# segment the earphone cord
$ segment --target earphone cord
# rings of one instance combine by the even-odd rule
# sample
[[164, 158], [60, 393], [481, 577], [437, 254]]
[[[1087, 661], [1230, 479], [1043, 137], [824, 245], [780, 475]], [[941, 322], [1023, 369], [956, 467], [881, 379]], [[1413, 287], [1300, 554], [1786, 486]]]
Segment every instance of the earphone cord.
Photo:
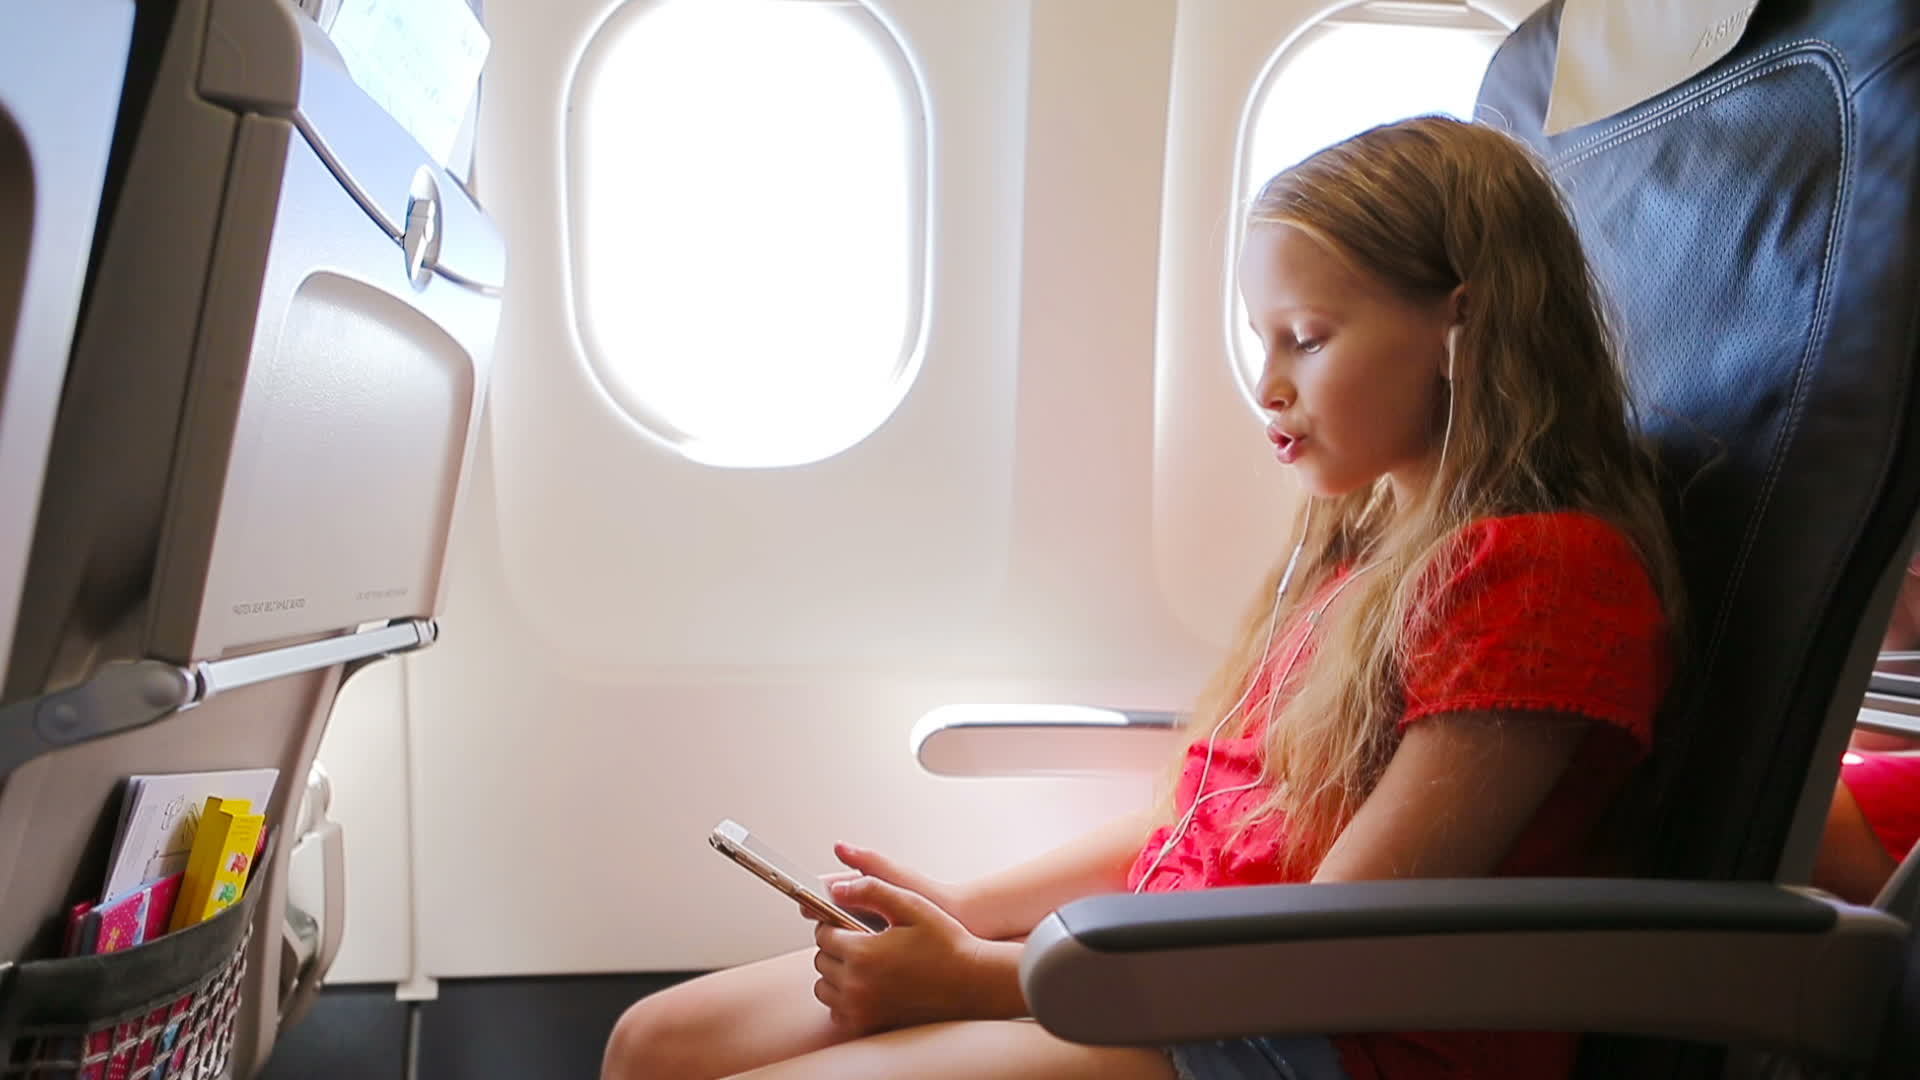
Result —
[[[1268, 764], [1263, 755], [1260, 771], [1251, 782], [1206, 793], [1205, 786], [1210, 770], [1215, 741], [1222, 729], [1251, 692], [1254, 680], [1250, 680], [1249, 688], [1232, 710], [1228, 711], [1209, 734], [1205, 758], [1193, 801], [1171, 831], [1169, 836], [1132, 891], [1139, 893], [1189, 828], [1199, 807], [1208, 800], [1257, 788], [1268, 780]], [[1286, 685], [1308, 642], [1313, 628], [1346, 587], [1372, 567], [1366, 565], [1341, 581], [1319, 610], [1309, 615], [1307, 624], [1279, 676], [1268, 685], [1265, 722], [1270, 729], [1281, 689]], [[1268, 639], [1270, 644], [1274, 617], [1270, 616]], [[1280, 601], [1276, 598], [1275, 615]]]
[[[1207, 793], [1205, 787], [1210, 771], [1215, 742], [1225, 726], [1247, 702], [1259, 680], [1251, 677], [1240, 698], [1222, 716], [1209, 733], [1202, 771], [1195, 789], [1195, 798], [1171, 831], [1169, 837], [1141, 877], [1134, 891], [1140, 892], [1189, 827], [1200, 805], [1207, 800], [1257, 787], [1266, 780], [1266, 764], [1263, 759], [1260, 773], [1252, 782]], [[1311, 524], [1313, 505], [1310, 500], [1302, 534], [1283, 572], [1273, 605], [1260, 654], [1263, 664], [1272, 644], [1279, 608], [1289, 588]], [[1271, 726], [1279, 689], [1285, 685], [1300, 657], [1317, 616], [1311, 616], [1308, 627], [1295, 647], [1279, 678], [1268, 684], [1266, 722]], [[1321, 615], [1352, 580], [1370, 568], [1363, 568], [1340, 583], [1321, 610]]]
[[1443, 470], [1449, 444], [1454, 413], [1454, 363], [1460, 331], [1459, 326], [1451, 328], [1446, 338], [1447, 370], [1445, 381], [1447, 396], [1447, 414], [1443, 436], [1443, 443], [1438, 465], [1436, 469], [1436, 477]]
[[[1266, 781], [1268, 764], [1263, 754], [1259, 773], [1252, 782], [1209, 793], [1205, 790], [1217, 737], [1229, 721], [1246, 703], [1259, 679], [1253, 677], [1238, 701], [1225, 712], [1209, 734], [1203, 766], [1193, 801], [1171, 830], [1169, 837], [1141, 877], [1133, 892], [1139, 893], [1185, 833], [1201, 804], [1210, 799], [1256, 788]], [[1369, 564], [1356, 570], [1338, 585], [1317, 613], [1310, 614], [1302, 635], [1280, 676], [1268, 685], [1265, 723], [1271, 727], [1280, 689], [1285, 686], [1306, 645], [1314, 627], [1346, 586], [1373, 567]], [[1301, 536], [1286, 565], [1276, 594], [1260, 656], [1264, 664], [1271, 645], [1279, 608], [1291, 581], [1310, 527], [1313, 504], [1309, 499], [1306, 519]], [[1453, 377], [1459, 330], [1455, 326], [1446, 337], [1448, 410], [1443, 433], [1443, 442], [1436, 473], [1444, 468], [1449, 445], [1454, 412]]]
[[[1209, 798], [1246, 788], [1231, 788], [1203, 796], [1213, 754], [1214, 743], [1223, 728], [1246, 702], [1258, 680], [1250, 677], [1246, 690], [1231, 708], [1225, 711], [1208, 736], [1206, 753], [1194, 800], [1172, 829], [1168, 838], [1135, 887], [1134, 893], [1141, 892], [1154, 873], [1184, 834], [1200, 804]], [[1283, 574], [1281, 589], [1277, 592], [1260, 655], [1264, 661], [1271, 644], [1278, 611], [1293, 564], [1290, 560], [1287, 572]], [[1269, 714], [1273, 695], [1270, 687], [1269, 694]], [[1300, 549], [1298, 545], [1293, 556], [1297, 559]]]

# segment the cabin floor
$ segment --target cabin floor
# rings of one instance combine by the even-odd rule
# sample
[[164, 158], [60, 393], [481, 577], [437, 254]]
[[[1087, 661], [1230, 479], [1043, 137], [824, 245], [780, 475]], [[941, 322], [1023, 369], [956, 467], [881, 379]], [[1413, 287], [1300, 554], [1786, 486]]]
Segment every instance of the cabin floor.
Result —
[[280, 1036], [274, 1053], [258, 1080], [521, 1080], [527, 1076], [565, 1080], [597, 1080], [604, 1043], [618, 1017], [634, 1000], [688, 978], [688, 974], [624, 974], [620, 975], [442, 981], [437, 1000], [415, 1003], [396, 1001], [392, 985], [327, 987], [306, 1018]]

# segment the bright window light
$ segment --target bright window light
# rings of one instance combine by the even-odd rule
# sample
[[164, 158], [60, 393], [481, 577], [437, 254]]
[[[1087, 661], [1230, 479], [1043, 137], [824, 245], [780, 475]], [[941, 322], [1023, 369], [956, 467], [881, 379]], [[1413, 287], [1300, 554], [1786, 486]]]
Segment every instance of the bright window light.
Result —
[[607, 391], [651, 433], [696, 461], [735, 468], [799, 465], [838, 454], [872, 433], [897, 406], [918, 368], [925, 293], [926, 128], [919, 86], [897, 41], [869, 10], [854, 0], [652, 0], [619, 11], [589, 46], [574, 90], [569, 149], [574, 302], [587, 356]]
[[[1483, 28], [1332, 21], [1316, 26], [1285, 48], [1254, 95], [1243, 146], [1238, 206], [1245, 207], [1273, 175], [1324, 147], [1376, 125], [1416, 115], [1440, 112], [1471, 120], [1480, 82], [1504, 33], [1489, 19]], [[1251, 399], [1263, 360], [1258, 340], [1247, 327], [1244, 309], [1234, 290], [1230, 329], [1243, 386]], [[1237, 243], [1229, 254], [1237, 259]]]

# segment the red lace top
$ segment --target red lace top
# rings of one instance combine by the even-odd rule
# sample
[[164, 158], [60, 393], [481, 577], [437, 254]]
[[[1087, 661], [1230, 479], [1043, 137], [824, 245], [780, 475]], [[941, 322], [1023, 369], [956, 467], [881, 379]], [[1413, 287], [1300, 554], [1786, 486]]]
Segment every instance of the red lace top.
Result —
[[[1602, 870], [1588, 841], [1594, 826], [1651, 742], [1653, 716], [1670, 675], [1664, 619], [1658, 598], [1631, 544], [1618, 530], [1592, 515], [1568, 512], [1486, 519], [1462, 530], [1466, 557], [1431, 595], [1432, 629], [1411, 645], [1401, 728], [1429, 717], [1474, 711], [1575, 713], [1596, 722], [1560, 780], [1495, 872], [1507, 876], [1578, 875]], [[1337, 1036], [1334, 1040], [1352, 1080], [1425, 1080], [1429, 1078], [1552, 1078], [1570, 1075], [1577, 1037], [1563, 1033], [1432, 1032]], [[1152, 871], [1146, 891], [1302, 882], [1312, 875], [1288, 875], [1277, 858], [1284, 822], [1267, 822], [1230, 839], [1236, 824], [1265, 798], [1264, 787], [1203, 801], [1185, 833]], [[1204, 767], [1208, 793], [1251, 782], [1260, 775], [1259, 724], [1243, 737], [1215, 741], [1209, 769], [1205, 736], [1190, 746], [1175, 798], [1181, 814], [1192, 804]], [[1248, 701], [1263, 703], [1269, 683], [1300, 647], [1305, 623], [1296, 621], [1276, 640]], [[1164, 826], [1153, 833], [1129, 873], [1128, 888], [1136, 888], [1171, 834]], [[1342, 580], [1335, 577], [1303, 610], [1318, 610]], [[1297, 666], [1311, 663], [1314, 643], [1309, 638]]]

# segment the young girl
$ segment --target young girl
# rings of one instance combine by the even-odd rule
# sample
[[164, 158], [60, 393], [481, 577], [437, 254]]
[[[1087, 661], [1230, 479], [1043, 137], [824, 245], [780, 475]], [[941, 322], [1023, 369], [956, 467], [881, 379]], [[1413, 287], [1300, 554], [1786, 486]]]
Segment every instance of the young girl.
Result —
[[835, 852], [856, 873], [831, 885], [839, 902], [885, 915], [891, 928], [875, 936], [818, 927], [817, 948], [696, 979], [638, 1002], [619, 1022], [607, 1050], [604, 1080], [749, 1076], [757, 1078], [1290, 1078], [1555, 1077], [1569, 1072], [1575, 1037], [1564, 1034], [1413, 1033], [1246, 1039], [1154, 1049], [1068, 1045], [1029, 1021], [1016, 976], [1021, 940], [1049, 910], [1089, 893], [1388, 878], [1589, 873], [1601, 865], [1594, 826], [1645, 749], [1668, 671], [1676, 572], [1648, 468], [1635, 444], [1597, 293], [1567, 215], [1542, 167], [1518, 144], [1489, 129], [1436, 117], [1373, 128], [1272, 179], [1251, 207], [1238, 283], [1267, 358], [1258, 388], [1276, 455], [1311, 495], [1294, 546], [1256, 597], [1236, 649], [1199, 705], [1171, 799], [1020, 866], [963, 885], [935, 881], [869, 851], [842, 845]]

